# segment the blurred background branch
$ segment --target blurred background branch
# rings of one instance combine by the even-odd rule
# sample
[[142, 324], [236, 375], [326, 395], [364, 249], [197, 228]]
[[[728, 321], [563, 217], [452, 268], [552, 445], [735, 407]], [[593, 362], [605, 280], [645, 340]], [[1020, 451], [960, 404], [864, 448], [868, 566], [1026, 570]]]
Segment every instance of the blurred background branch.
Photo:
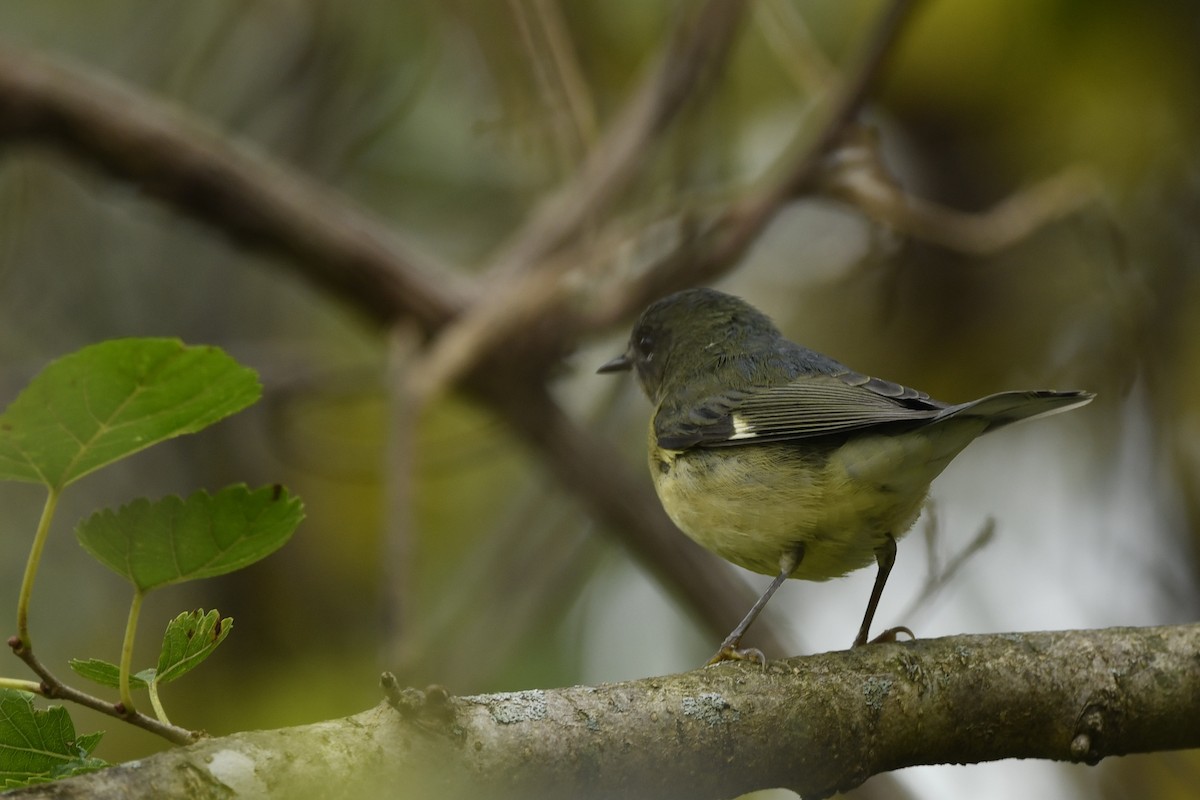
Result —
[[75, 67], [54, 63], [35, 53], [16, 49], [0, 50], [0, 137], [53, 145], [169, 203], [184, 214], [210, 223], [218, 230], [248, 247], [266, 247], [284, 254], [305, 277], [376, 319], [386, 320], [400, 314], [411, 317], [427, 328], [443, 323], [463, 306], [462, 288], [453, 269], [405, 245], [399, 234], [335, 193], [272, 161], [251, 144], [236, 143], [180, 110]]

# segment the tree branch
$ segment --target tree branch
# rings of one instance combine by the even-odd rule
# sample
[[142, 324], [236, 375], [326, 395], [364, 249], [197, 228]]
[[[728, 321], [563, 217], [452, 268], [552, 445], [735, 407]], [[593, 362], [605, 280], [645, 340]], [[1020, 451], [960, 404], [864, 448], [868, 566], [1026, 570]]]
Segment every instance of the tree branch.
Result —
[[49, 699], [62, 699], [127, 722], [176, 744], [187, 744], [199, 738], [200, 734], [146, 715], [134, 709], [128, 709], [121, 703], [112, 703], [65, 684], [38, 659], [31, 647], [23, 644], [16, 635], [8, 639], [7, 643], [15, 655], [23, 661], [41, 680], [31, 691]]
[[381, 323], [409, 315], [428, 333], [464, 308], [470, 292], [456, 271], [417, 251], [388, 227], [335, 191], [319, 185], [273, 161], [247, 142], [235, 142], [175, 107], [78, 68], [55, 63], [29, 51], [0, 46], [0, 138], [56, 144], [63, 152], [92, 164], [120, 180], [131, 181], [188, 217], [204, 220], [236, 241], [286, 255], [303, 276]]
[[495, 259], [489, 271], [500, 277], [533, 266], [575, 236], [588, 220], [605, 210], [610, 202], [644, 168], [647, 149], [689, 101], [715, 78], [736, 37], [747, 0], [709, 0], [690, 23], [681, 25], [672, 35], [652, 69], [569, 183], [545, 198]]
[[11, 793], [12, 798], [159, 797], [225, 798], [232, 788], [241, 796], [333, 798], [375, 796], [403, 787], [406, 797], [589, 797], [724, 798], [761, 788], [786, 787], [808, 798], [853, 788], [877, 773], [920, 764], [965, 763], [1032, 757], [1092, 764], [1110, 755], [1200, 747], [1200, 624], [1188, 626], [966, 636], [879, 645], [769, 663], [763, 670], [747, 662], [610, 685], [451, 698], [443, 689], [388, 691], [393, 702], [342, 720], [273, 731], [250, 732], [209, 740], [99, 772]]
[[904, 192], [896, 184], [888, 188], [880, 182], [873, 185], [865, 181], [846, 182], [836, 187], [838, 196], [854, 205], [875, 221], [890, 226], [907, 235], [951, 250], [975, 256], [993, 255], [1029, 238], [1032, 234], [1054, 222], [1073, 216], [1093, 206], [1103, 208], [1105, 197], [1103, 185], [1093, 170], [1079, 166], [1067, 168], [1049, 177], [1014, 192], [986, 210], [974, 213], [957, 210]]
[[915, 0], [892, 0], [882, 13], [840, 89], [836, 90], [814, 135], [802, 130], [784, 151], [761, 184], [704, 226], [699, 241], [687, 242], [664, 256], [654, 267], [644, 272], [637, 280], [614, 287], [581, 325], [582, 330], [601, 328], [632, 315], [658, 297], [675, 290], [713, 280], [737, 262], [775, 216], [790, 201], [817, 187], [824, 173], [825, 162], [853, 124], [903, 28], [919, 2]]

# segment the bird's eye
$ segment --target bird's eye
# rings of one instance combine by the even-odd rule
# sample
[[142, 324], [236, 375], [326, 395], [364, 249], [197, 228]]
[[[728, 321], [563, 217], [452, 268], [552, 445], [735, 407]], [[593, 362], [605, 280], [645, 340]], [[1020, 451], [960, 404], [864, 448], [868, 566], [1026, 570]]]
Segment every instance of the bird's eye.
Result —
[[638, 351], [643, 354], [647, 354], [653, 349], [653, 339], [649, 336], [642, 336], [637, 341], [636, 346]]

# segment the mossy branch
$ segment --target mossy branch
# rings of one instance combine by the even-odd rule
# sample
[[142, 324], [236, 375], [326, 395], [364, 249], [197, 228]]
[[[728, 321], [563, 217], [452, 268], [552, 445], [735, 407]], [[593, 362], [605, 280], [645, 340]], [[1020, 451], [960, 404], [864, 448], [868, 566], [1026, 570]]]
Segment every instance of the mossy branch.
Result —
[[599, 686], [454, 697], [439, 687], [388, 691], [390, 701], [353, 717], [281, 730], [250, 732], [204, 741], [109, 770], [12, 793], [16, 797], [226, 797], [231, 788], [259, 797], [362, 798], [404, 786], [407, 797], [590, 797], [723, 798], [766, 787], [787, 787], [808, 799], [855, 787], [876, 774], [913, 765], [1035, 758], [1091, 763], [1116, 754], [1200, 747], [1200, 623], [1186, 626], [960, 636], [881, 645], [772, 662], [764, 669], [748, 663], [719, 665], [682, 674]]

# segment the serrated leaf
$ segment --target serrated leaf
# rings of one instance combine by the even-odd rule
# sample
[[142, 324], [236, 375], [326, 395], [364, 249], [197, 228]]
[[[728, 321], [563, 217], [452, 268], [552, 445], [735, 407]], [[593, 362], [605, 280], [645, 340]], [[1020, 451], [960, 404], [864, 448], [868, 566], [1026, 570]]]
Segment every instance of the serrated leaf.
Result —
[[168, 624], [161, 650], [156, 671], [157, 683], [162, 684], [175, 680], [185, 674], [205, 660], [228, 635], [233, 626], [232, 618], [221, 619], [217, 610], [206, 612], [200, 609], [180, 614]]
[[248, 566], [275, 551], [288, 540], [304, 516], [301, 501], [279, 486], [249, 490], [244, 484], [225, 488], [213, 496], [202, 490], [184, 499], [173, 495], [156, 501], [139, 499], [115, 511], [106, 509], [92, 515], [78, 526], [75, 534], [84, 548], [108, 567], [128, 579], [142, 592], [166, 585], [224, 574]]
[[188, 346], [175, 339], [118, 339], [91, 345], [48, 364], [0, 415], [0, 478], [42, 483], [57, 490], [96, 469], [166, 439], [202, 429], [255, 402], [262, 393], [256, 374], [214, 346]]
[[[111, 688], [119, 688], [119, 669], [118, 665], [99, 659], [71, 659], [68, 663], [71, 669], [77, 674], [86, 679]], [[147, 688], [149, 680], [140, 672], [131, 676], [130, 684], [131, 688]]]
[[44, 710], [38, 710], [33, 706], [31, 693], [0, 688], [0, 787], [12, 788], [103, 768], [107, 763], [90, 755], [100, 740], [102, 732], [77, 737], [72, 721], [62, 706], [51, 706]]

